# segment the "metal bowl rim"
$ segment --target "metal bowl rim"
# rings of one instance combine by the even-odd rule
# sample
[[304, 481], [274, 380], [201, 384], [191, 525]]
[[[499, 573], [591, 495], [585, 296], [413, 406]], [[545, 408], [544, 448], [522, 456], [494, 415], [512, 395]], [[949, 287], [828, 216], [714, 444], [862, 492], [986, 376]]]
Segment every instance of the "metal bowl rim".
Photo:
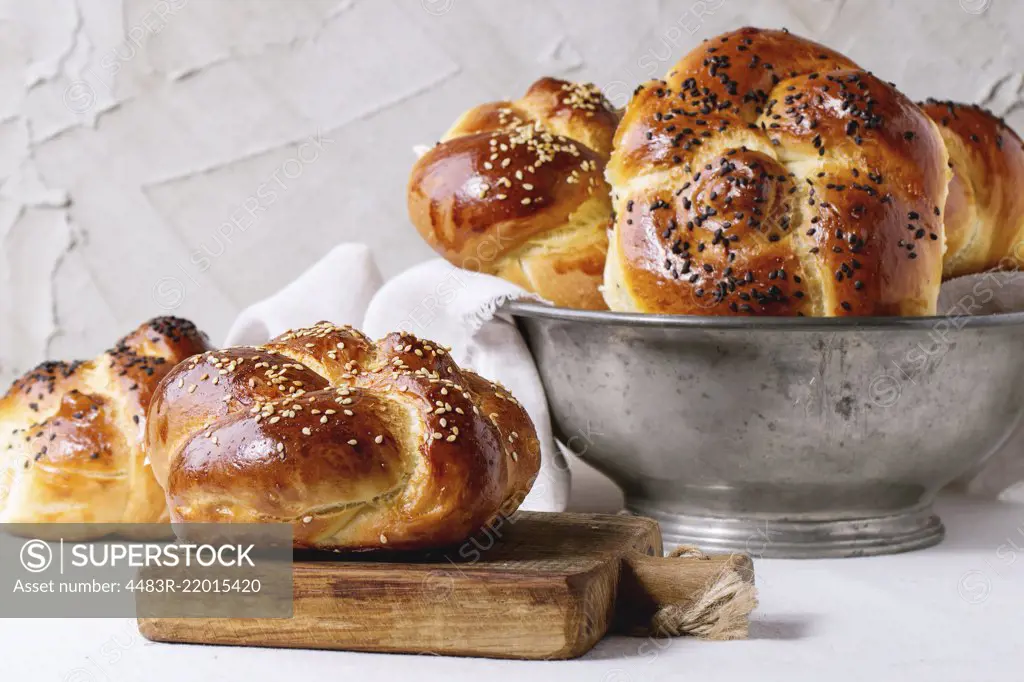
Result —
[[954, 329], [1024, 326], [1024, 311], [1020, 312], [979, 315], [903, 317], [844, 317], [822, 318], [794, 317], [742, 317], [652, 314], [570, 309], [529, 301], [518, 300], [505, 302], [499, 311], [521, 318], [534, 318], [600, 325], [669, 329], [754, 330], [816, 331], [820, 332], [908, 330], [928, 331], [936, 329], [941, 323], [951, 323]]

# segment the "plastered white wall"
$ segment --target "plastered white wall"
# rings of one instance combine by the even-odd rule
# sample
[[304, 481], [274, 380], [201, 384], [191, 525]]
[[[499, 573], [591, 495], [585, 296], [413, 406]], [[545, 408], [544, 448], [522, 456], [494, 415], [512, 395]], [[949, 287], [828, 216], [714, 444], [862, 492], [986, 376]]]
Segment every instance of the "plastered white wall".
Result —
[[660, 0], [0, 0], [0, 388], [41, 359], [91, 356], [148, 316], [170, 312], [191, 318], [219, 342], [239, 309], [279, 288], [337, 241], [369, 242], [388, 275], [431, 255], [406, 221], [404, 190], [414, 144], [432, 142], [462, 110], [478, 102], [519, 94], [533, 79], [546, 74], [596, 82], [620, 105], [637, 82], [661, 74], [698, 40], [744, 24], [781, 27], [822, 40], [919, 98], [933, 96], [985, 103], [1024, 131], [1024, 3], [1016, 0]]

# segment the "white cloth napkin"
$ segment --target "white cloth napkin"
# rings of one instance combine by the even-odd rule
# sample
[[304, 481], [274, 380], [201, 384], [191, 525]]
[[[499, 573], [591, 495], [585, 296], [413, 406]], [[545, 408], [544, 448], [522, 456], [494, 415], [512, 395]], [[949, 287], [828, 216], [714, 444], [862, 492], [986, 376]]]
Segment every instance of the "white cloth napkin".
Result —
[[494, 313], [505, 300], [532, 297], [528, 292], [499, 278], [458, 269], [440, 258], [413, 267], [384, 284], [369, 248], [361, 244], [344, 244], [336, 247], [305, 273], [276, 294], [244, 310], [231, 328], [224, 345], [258, 345], [289, 329], [311, 325], [322, 320], [354, 326], [375, 339], [394, 331], [406, 331], [450, 347], [454, 362], [502, 384], [525, 406], [536, 427], [541, 445], [541, 469], [536, 482], [521, 508], [536, 511], [564, 511], [569, 499], [570, 471], [555, 441], [541, 381], [524, 340], [511, 320]]

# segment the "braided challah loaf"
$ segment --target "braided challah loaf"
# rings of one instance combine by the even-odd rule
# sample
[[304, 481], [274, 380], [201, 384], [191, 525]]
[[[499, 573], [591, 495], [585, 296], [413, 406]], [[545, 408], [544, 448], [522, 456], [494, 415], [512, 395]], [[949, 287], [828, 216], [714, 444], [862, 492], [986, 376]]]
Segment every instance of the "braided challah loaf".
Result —
[[945, 146], [935, 124], [905, 96], [838, 53], [785, 32], [745, 28], [704, 42], [675, 66], [664, 81], [649, 82], [637, 90], [618, 129], [607, 176], [613, 188], [616, 221], [605, 274], [605, 297], [612, 310], [721, 315], [927, 315], [935, 312], [941, 274], [944, 207], [949, 176]]
[[157, 384], [178, 362], [209, 349], [206, 338], [188, 321], [167, 317], [150, 320], [117, 343], [111, 350], [88, 362], [46, 362], [16, 381], [0, 402], [0, 523], [153, 523], [167, 520], [165, 497], [152, 472], [144, 448], [145, 414]]
[[592, 309], [605, 307], [599, 291], [606, 254], [611, 207], [604, 171], [618, 118], [608, 102], [595, 87], [546, 78], [535, 82], [521, 100], [483, 104], [466, 112], [438, 144], [415, 163], [408, 186], [408, 214], [422, 236], [439, 254], [457, 266], [503, 277], [561, 306]]
[[1015, 269], [1024, 265], [1024, 143], [1003, 121], [980, 107], [928, 99], [922, 106], [925, 112], [938, 124], [950, 156], [953, 174], [945, 206], [946, 252], [944, 258], [944, 276], [949, 277], [978, 273], [992, 269]]
[[208, 352], [178, 366], [160, 385], [149, 412], [148, 442], [156, 475], [166, 491], [173, 522], [283, 522], [293, 524], [295, 547], [324, 549], [427, 548], [460, 542], [501, 513], [512, 513], [528, 492], [539, 469], [539, 446], [533, 424], [524, 409], [503, 389], [455, 365], [443, 347], [396, 332], [375, 343], [356, 330], [325, 323], [286, 333], [259, 347], [238, 347]]

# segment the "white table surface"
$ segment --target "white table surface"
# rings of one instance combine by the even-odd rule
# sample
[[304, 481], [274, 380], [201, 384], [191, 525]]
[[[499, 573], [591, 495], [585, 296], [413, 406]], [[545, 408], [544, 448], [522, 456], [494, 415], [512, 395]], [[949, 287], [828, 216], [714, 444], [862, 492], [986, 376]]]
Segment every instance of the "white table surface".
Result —
[[[582, 659], [560, 662], [531, 662], [314, 651], [237, 648], [151, 643], [141, 638], [132, 619], [78, 620], [0, 620], [0, 680], [90, 682], [242, 680], [253, 682], [295, 679], [451, 681], [466, 678], [490, 682], [556, 679], [560, 682], [642, 682], [648, 680], [784, 680], [788, 681], [899, 680], [1013, 682], [1024, 677], [1024, 505], [945, 496], [938, 507], [947, 528], [946, 541], [931, 549], [895, 556], [838, 560], [758, 560], [756, 566], [760, 603], [747, 641], [716, 643], [685, 638], [662, 640], [610, 636]], [[591, 475], [579, 472], [573, 507], [601, 511], [618, 503], [617, 493]]]

